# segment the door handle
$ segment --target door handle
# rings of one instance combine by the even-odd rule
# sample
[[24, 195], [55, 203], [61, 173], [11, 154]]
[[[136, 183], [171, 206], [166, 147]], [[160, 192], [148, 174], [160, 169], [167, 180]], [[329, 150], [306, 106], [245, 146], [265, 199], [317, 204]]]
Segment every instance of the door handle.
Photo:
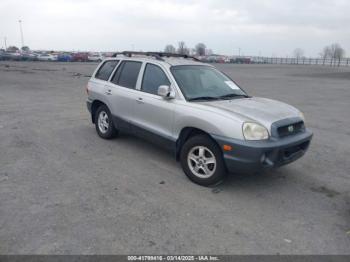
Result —
[[108, 95], [112, 95], [112, 91], [110, 89], [106, 91], [105, 90], [105, 94]]
[[137, 103], [142, 104], [144, 103], [143, 98], [140, 97], [136, 99]]

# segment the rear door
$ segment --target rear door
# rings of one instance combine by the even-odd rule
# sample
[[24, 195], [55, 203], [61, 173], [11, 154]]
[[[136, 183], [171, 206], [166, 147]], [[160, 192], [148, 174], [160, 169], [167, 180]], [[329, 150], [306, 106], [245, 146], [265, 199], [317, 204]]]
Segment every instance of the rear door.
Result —
[[175, 106], [174, 99], [170, 100], [165, 99], [158, 95], [158, 87], [162, 85], [171, 85], [169, 78], [160, 66], [152, 63], [146, 63], [145, 67], [144, 67], [140, 90], [137, 94], [135, 111], [134, 112], [134, 123], [137, 127], [136, 132], [140, 135], [159, 143], [168, 148], [173, 146], [174, 139], [172, 138], [172, 134], [174, 111]]
[[89, 93], [92, 99], [94, 100], [98, 100], [102, 101], [107, 104], [108, 107], [111, 108], [110, 101], [108, 98], [107, 90], [109, 89], [108, 82], [113, 71], [119, 62], [119, 60], [109, 60], [101, 64], [97, 70], [97, 71], [94, 76], [89, 82]]
[[139, 81], [139, 75], [142, 64], [143, 63], [138, 61], [124, 60], [119, 65], [109, 83], [107, 91], [109, 94], [110, 105], [111, 107], [110, 109], [115, 121], [117, 128], [124, 129], [129, 129], [130, 127], [129, 123], [133, 121], [134, 109], [136, 102], [138, 91], [135, 89]]

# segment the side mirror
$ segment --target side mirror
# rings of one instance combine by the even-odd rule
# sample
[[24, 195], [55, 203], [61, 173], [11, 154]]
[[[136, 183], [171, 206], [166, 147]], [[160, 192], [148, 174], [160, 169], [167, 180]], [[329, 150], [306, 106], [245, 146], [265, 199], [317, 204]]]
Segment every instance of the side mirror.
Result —
[[159, 85], [158, 91], [158, 95], [164, 98], [165, 99], [171, 99], [175, 98], [175, 93], [173, 89], [169, 86], [165, 85], [161, 85], [160, 87]]

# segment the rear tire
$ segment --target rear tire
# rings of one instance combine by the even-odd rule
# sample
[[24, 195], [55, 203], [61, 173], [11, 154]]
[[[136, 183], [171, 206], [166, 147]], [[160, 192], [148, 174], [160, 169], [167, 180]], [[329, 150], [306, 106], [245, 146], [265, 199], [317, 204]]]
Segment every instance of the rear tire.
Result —
[[95, 115], [95, 125], [97, 133], [101, 138], [106, 139], [111, 139], [115, 137], [118, 133], [118, 131], [115, 127], [112, 120], [112, 116], [109, 110], [106, 105], [101, 105], [96, 111], [94, 115]]
[[219, 146], [209, 137], [205, 135], [197, 135], [187, 140], [183, 146], [180, 153], [180, 160], [183, 170], [189, 179], [195, 183], [204, 186], [214, 185], [223, 180], [226, 174], [226, 170], [222, 155], [222, 152]]

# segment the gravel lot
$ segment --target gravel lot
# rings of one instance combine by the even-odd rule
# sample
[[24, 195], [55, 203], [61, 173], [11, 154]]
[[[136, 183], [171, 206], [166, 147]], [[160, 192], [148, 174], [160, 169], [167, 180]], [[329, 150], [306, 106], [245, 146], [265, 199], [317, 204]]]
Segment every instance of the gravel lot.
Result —
[[97, 64], [91, 63], [0, 62], [0, 254], [113, 254], [142, 253], [153, 254], [166, 253], [265, 254], [350, 254], [350, 101], [350, 68], [334, 68], [318, 66], [242, 65], [217, 65], [236, 80], [249, 94], [277, 99], [294, 105], [305, 113], [308, 125], [314, 132], [314, 138], [309, 151], [302, 159], [281, 169], [258, 175], [232, 175], [222, 184], [214, 188], [204, 188], [190, 182], [170, 154], [146, 142], [128, 135], [109, 141], [99, 139], [89, 119], [85, 104], [85, 85]]

